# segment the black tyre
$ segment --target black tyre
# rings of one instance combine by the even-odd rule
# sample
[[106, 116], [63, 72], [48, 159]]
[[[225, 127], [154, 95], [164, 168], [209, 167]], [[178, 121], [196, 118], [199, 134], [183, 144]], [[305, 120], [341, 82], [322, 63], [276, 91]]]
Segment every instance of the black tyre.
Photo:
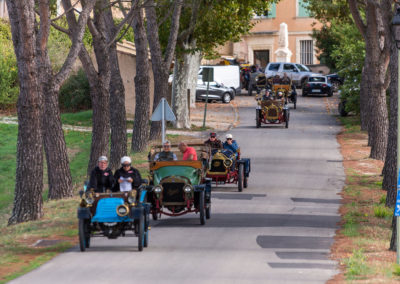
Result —
[[340, 115], [340, 116], [344, 117], [348, 115], [348, 114], [345, 108], [345, 103], [346, 102], [342, 101], [338, 104], [338, 111]]
[[88, 226], [89, 226], [88, 221], [83, 219], [79, 219], [79, 239], [80, 249], [82, 252], [86, 250], [86, 248], [89, 248], [90, 246], [90, 234]]
[[222, 97], [223, 104], [224, 103], [229, 103], [231, 100], [231, 95], [228, 93], [224, 93]]
[[333, 95], [333, 91], [331, 91], [333, 90], [329, 91], [327, 95], [328, 97], [332, 97]]
[[243, 191], [244, 179], [244, 164], [240, 163], [238, 169], [238, 191], [241, 192]]
[[205, 213], [206, 219], [210, 219], [211, 215], [211, 206], [209, 203], [208, 206], [207, 205]]
[[260, 111], [261, 110], [256, 110], [256, 127], [259, 128], [261, 127]]
[[243, 187], [246, 188], [248, 187], [248, 177], [245, 176], [244, 179], [243, 183]]
[[289, 112], [287, 111], [285, 111], [285, 128], [288, 128], [289, 124]]
[[139, 219], [138, 226], [138, 249], [139, 251], [143, 251], [145, 235], [144, 230], [144, 224], [145, 226], [144, 217], [144, 213], [142, 209], [142, 211]]
[[303, 91], [302, 92], [302, 96], [305, 97], [307, 96], [307, 92]]
[[206, 217], [205, 214], [205, 195], [203, 190], [201, 193], [200, 191], [199, 202], [200, 224], [203, 225], [205, 224]]
[[153, 212], [152, 210], [152, 216], [153, 220], [156, 220], [154, 221], [158, 220], [158, 214], [155, 210], [155, 208]]
[[144, 227], [145, 225], [144, 230], [144, 242], [143, 246], [146, 247], [148, 247], [149, 239], [149, 215], [145, 213], [144, 218], [145, 222]]

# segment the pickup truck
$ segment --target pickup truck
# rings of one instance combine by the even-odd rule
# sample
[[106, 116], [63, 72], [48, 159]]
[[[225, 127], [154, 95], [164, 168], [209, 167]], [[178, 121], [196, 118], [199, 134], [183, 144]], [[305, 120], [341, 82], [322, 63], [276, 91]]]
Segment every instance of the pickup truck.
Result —
[[265, 74], [267, 78], [275, 77], [273, 76], [278, 75], [283, 78], [283, 73], [287, 73], [288, 77], [292, 79], [293, 83], [297, 88], [301, 88], [305, 82], [307, 78], [311, 75], [321, 75], [316, 73], [311, 72], [305, 65], [295, 63], [283, 62], [270, 62], [265, 69]]

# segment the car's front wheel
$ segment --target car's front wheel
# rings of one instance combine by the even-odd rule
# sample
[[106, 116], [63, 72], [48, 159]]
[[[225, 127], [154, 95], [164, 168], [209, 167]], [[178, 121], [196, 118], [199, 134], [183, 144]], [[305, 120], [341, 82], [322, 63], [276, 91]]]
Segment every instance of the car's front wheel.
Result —
[[231, 100], [231, 95], [228, 93], [224, 93], [222, 97], [223, 104], [224, 103], [229, 103]]

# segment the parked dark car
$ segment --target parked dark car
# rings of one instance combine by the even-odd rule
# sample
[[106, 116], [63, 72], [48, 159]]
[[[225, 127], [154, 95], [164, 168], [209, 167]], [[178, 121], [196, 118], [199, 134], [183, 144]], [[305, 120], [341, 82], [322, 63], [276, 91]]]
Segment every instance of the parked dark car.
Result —
[[333, 94], [333, 89], [331, 83], [329, 83], [327, 77], [325, 76], [318, 75], [314, 75], [309, 77], [308, 77], [303, 87], [302, 92], [302, 96], [306, 96], [310, 94], [327, 94], [328, 96], [332, 96]]
[[[235, 98], [233, 89], [232, 89], [221, 84], [217, 82], [210, 82], [209, 84], [208, 99], [210, 101], [221, 101], [224, 103], [228, 103]], [[202, 80], [198, 80], [198, 83], [196, 89], [196, 100], [199, 101], [204, 101], [206, 100], [207, 90], [207, 82], [203, 82]]]
[[332, 85], [333, 91], [336, 92], [338, 91], [339, 87], [340, 86], [344, 83], [344, 79], [340, 77], [337, 73], [332, 73], [334, 74], [329, 74], [325, 76], [328, 78], [328, 83], [329, 81]]

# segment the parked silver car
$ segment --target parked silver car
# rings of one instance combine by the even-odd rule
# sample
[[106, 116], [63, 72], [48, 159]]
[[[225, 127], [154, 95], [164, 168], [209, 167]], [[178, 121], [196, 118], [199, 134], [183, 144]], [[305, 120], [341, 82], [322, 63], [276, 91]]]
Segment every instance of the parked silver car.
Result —
[[314, 73], [309, 70], [309, 68], [304, 65], [295, 63], [283, 62], [270, 62], [265, 69], [265, 74], [268, 79], [277, 75], [283, 77], [284, 72], [292, 79], [293, 83], [297, 88], [301, 88], [304, 84], [307, 78], [311, 75], [319, 75], [321, 74]]

